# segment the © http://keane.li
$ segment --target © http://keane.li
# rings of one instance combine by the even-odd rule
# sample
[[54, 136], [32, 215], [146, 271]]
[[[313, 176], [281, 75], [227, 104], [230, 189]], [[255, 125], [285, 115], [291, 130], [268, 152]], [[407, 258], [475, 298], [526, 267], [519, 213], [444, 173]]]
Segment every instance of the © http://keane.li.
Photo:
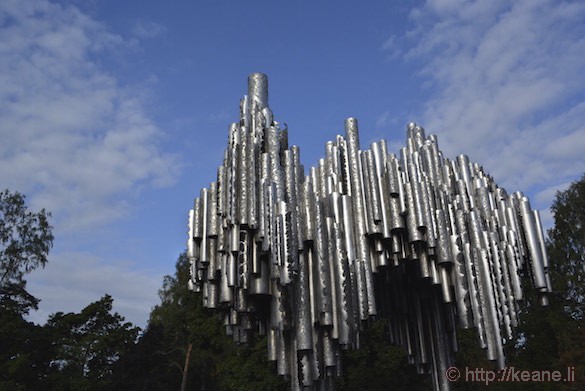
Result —
[[268, 335], [268, 360], [276, 361], [278, 374], [290, 377], [292, 390], [333, 388], [333, 377], [340, 374], [341, 350], [360, 348], [360, 332], [373, 317], [388, 317], [390, 324], [389, 337], [393, 343], [403, 345], [410, 361], [421, 373], [430, 372], [435, 390], [449, 389], [445, 374], [456, 348], [455, 326], [477, 328], [480, 346], [486, 349], [487, 358], [504, 367], [503, 342], [510, 340], [517, 321], [518, 300], [522, 299], [521, 275], [528, 275], [544, 306], [551, 288], [548, 273], [548, 261], [539, 214], [520, 191], [509, 195], [477, 164], [462, 155], [451, 161], [442, 155], [435, 135], [426, 136], [424, 129], [411, 122], [407, 127], [406, 145], [397, 155], [388, 151], [386, 141], [373, 142], [368, 149], [360, 149], [357, 119], [345, 120], [345, 136], [338, 135], [325, 145], [325, 157], [307, 172], [301, 164], [298, 146], [288, 146], [287, 131], [275, 120], [268, 106], [268, 84], [266, 75], [255, 73], [248, 78], [248, 94], [240, 102], [240, 120], [230, 126], [227, 147], [215, 181], [200, 191], [189, 217], [188, 255], [191, 262], [190, 289], [202, 292], [204, 306], [224, 313], [226, 330], [237, 342], [246, 342], [256, 335]]

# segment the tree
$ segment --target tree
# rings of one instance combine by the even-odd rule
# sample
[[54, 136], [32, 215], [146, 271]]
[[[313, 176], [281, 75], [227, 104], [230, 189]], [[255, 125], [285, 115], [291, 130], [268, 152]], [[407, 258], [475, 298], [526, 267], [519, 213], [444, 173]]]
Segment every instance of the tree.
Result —
[[184, 252], [177, 260], [175, 276], [164, 276], [163, 286], [159, 292], [161, 303], [153, 309], [148, 327], [160, 327], [164, 332], [165, 349], [164, 354], [167, 358], [168, 365], [174, 366], [179, 377], [182, 391], [189, 383], [189, 388], [213, 389], [215, 382], [214, 375], [217, 358], [226, 346], [222, 326], [217, 316], [203, 309], [201, 295], [188, 290], [189, 270], [189, 261]]
[[555, 329], [559, 347], [559, 358], [560, 366], [564, 368], [571, 366], [576, 368], [575, 384], [569, 385], [578, 389], [585, 389], [585, 249], [585, 173], [579, 180], [575, 181], [564, 191], [558, 192], [550, 209], [554, 215], [554, 227], [548, 231], [547, 251], [551, 260], [549, 269], [553, 291], [554, 304], [558, 305], [558, 312], [564, 315], [556, 318], [551, 326]]
[[43, 209], [37, 213], [29, 211], [25, 204], [25, 196], [20, 193], [4, 190], [0, 195], [0, 287], [4, 287], [11, 282], [22, 280], [23, 275], [33, 270], [39, 266], [44, 266], [47, 261], [47, 257], [53, 241], [52, 228], [48, 221], [50, 214]]
[[30, 212], [25, 204], [25, 196], [17, 192], [12, 192], [5, 190], [0, 193], [0, 302], [1, 308], [5, 314], [9, 312], [21, 317], [27, 314], [32, 309], [36, 309], [39, 301], [26, 291], [26, 282], [22, 276], [38, 267], [46, 264], [48, 254], [53, 242], [52, 227], [48, 221], [50, 214], [43, 209], [39, 213]]
[[24, 275], [38, 267], [46, 264], [48, 254], [53, 242], [52, 227], [48, 221], [50, 214], [43, 209], [39, 213], [30, 212], [25, 204], [25, 198], [22, 194], [5, 190], [0, 193], [0, 389], [38, 389], [41, 381], [46, 375], [49, 369], [47, 356], [51, 351], [51, 345], [43, 328], [26, 321], [23, 317], [33, 309], [37, 309], [39, 300], [27, 292]]
[[585, 312], [585, 174], [581, 179], [572, 183], [567, 190], [557, 193], [551, 209], [555, 222], [554, 227], [548, 231], [549, 239], [547, 245], [548, 254], [552, 261], [550, 270], [554, 293], [563, 306], [566, 312], [575, 319], [582, 319]]
[[116, 390], [137, 391], [147, 390], [152, 391], [158, 390], [162, 391], [170, 389], [176, 389], [180, 386], [177, 380], [177, 369], [169, 364], [166, 352], [164, 329], [160, 323], [151, 323], [140, 337], [136, 344], [114, 364], [112, 383], [110, 389]]
[[49, 382], [53, 389], [66, 390], [96, 390], [107, 389], [110, 384], [114, 365], [118, 359], [132, 348], [136, 340], [139, 328], [135, 327], [129, 322], [124, 322], [124, 318], [117, 313], [111, 314], [113, 300], [111, 296], [106, 295], [99, 300], [90, 304], [79, 313], [70, 313], [66, 314], [59, 312], [50, 316], [46, 326], [50, 331], [55, 349], [55, 353], [50, 363], [53, 370]]
[[51, 370], [50, 363], [54, 355], [54, 346], [51, 332], [45, 327], [39, 326], [25, 320], [16, 313], [8, 311], [0, 311], [0, 390], [26, 390], [47, 389], [46, 383]]

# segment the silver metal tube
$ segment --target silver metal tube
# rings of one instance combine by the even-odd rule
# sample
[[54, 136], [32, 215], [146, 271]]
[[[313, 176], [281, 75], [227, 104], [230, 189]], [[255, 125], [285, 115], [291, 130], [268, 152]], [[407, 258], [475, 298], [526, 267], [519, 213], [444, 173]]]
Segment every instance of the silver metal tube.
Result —
[[208, 204], [209, 200], [208, 195], [208, 189], [202, 188], [200, 193], [201, 207], [201, 234], [202, 238], [200, 250], [200, 262], [207, 262], [208, 246], [208, 231], [209, 227], [208, 220]]
[[312, 333], [311, 310], [309, 283], [309, 279], [310, 277], [308, 261], [306, 258], [306, 254], [301, 252], [299, 255], [299, 269], [298, 282], [295, 286], [296, 310], [297, 315], [296, 328], [297, 349], [300, 351], [307, 351], [312, 349]]
[[527, 198], [523, 197], [520, 201], [520, 210], [522, 218], [523, 229], [528, 249], [530, 256], [534, 282], [535, 287], [540, 290], [546, 290], [547, 286], [544, 268], [544, 263], [538, 236], [535, 218]]
[[251, 73], [248, 78], [248, 96], [251, 104], [256, 105], [258, 110], [261, 110], [268, 106], [268, 79], [266, 75], [261, 73]]
[[377, 313], [374, 298], [373, 278], [365, 234], [366, 234], [366, 215], [363, 203], [363, 190], [361, 182], [361, 172], [359, 164], [359, 141], [357, 120], [354, 118], [348, 118], [345, 123], [346, 137], [348, 144], [349, 175], [352, 192], [353, 213], [355, 224], [355, 233], [357, 252], [357, 263], [362, 265], [359, 269], [363, 268], [367, 308], [367, 313], [361, 312], [362, 319], [366, 319], [368, 315], [374, 315]]
[[207, 235], [211, 238], [216, 238], [218, 235], [219, 222], [218, 218], [217, 197], [217, 182], [212, 182], [209, 189], [208, 196], [208, 214], [207, 218], [208, 226], [208, 230]]

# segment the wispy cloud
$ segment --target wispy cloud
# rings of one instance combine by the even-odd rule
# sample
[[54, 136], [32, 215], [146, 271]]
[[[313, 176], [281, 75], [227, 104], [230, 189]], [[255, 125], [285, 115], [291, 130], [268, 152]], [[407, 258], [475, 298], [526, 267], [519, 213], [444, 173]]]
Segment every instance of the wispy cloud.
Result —
[[391, 115], [389, 111], [385, 111], [378, 117], [375, 123], [376, 127], [380, 128], [386, 126], [394, 119], [389, 116]]
[[390, 59], [394, 59], [400, 56], [402, 50], [399, 43], [399, 39], [396, 35], [392, 35], [383, 43], [380, 49], [388, 54], [388, 58]]
[[[464, 153], [483, 165], [498, 181], [510, 190], [522, 189], [536, 192], [546, 188], [556, 188], [585, 172], [585, 161], [582, 157], [585, 140], [585, 79], [582, 74], [585, 64], [585, 2], [538, 0], [500, 1], [430, 0], [409, 14], [413, 29], [399, 39], [409, 44], [410, 49], [401, 51], [404, 59], [420, 65], [419, 72], [427, 81], [433, 97], [428, 103], [421, 124], [431, 132], [439, 134], [439, 143], [449, 157]], [[554, 192], [541, 192], [537, 200], [540, 208], [549, 207]], [[396, 50], [395, 39], [389, 39], [391, 52]]]
[[0, 154], [0, 182], [3, 186], [26, 193], [34, 209], [42, 207], [53, 212], [59, 233], [94, 227], [124, 215], [134, 197], [143, 187], [164, 185], [173, 182], [174, 157], [162, 153], [157, 143], [163, 133], [147, 114], [148, 104], [147, 95], [141, 90], [122, 85], [111, 73], [100, 66], [99, 57], [109, 51], [122, 50], [132, 43], [115, 34], [73, 6], [54, 4], [47, 1], [7, 0], [0, 4]]
[[157, 293], [162, 281], [162, 275], [146, 271], [141, 268], [138, 262], [120, 261], [113, 263], [107, 263], [103, 260], [87, 252], [65, 252], [52, 255], [51, 260], [44, 269], [33, 272], [27, 287], [30, 292], [41, 299], [38, 311], [31, 312], [28, 319], [43, 325], [49, 315], [58, 311], [69, 312], [78, 312], [91, 302], [99, 299], [107, 293], [114, 297], [114, 306], [113, 310], [123, 315], [127, 320], [141, 327], [145, 326], [151, 308], [160, 302]]
[[164, 25], [150, 21], [140, 20], [135, 22], [132, 29], [132, 33], [137, 37], [143, 39], [149, 38], [153, 38], [160, 35], [166, 31], [166, 27]]

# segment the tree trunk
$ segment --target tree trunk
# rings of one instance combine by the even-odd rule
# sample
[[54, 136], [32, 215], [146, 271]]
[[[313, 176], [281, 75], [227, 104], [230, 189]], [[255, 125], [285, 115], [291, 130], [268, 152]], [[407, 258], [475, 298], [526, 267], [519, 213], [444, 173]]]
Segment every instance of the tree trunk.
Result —
[[182, 391], [186, 391], [187, 389], [187, 381], [189, 364], [191, 351], [192, 349], [192, 343], [189, 343], [188, 346], [186, 354], [184, 366], [183, 370], [183, 374], [181, 386], [180, 390]]

